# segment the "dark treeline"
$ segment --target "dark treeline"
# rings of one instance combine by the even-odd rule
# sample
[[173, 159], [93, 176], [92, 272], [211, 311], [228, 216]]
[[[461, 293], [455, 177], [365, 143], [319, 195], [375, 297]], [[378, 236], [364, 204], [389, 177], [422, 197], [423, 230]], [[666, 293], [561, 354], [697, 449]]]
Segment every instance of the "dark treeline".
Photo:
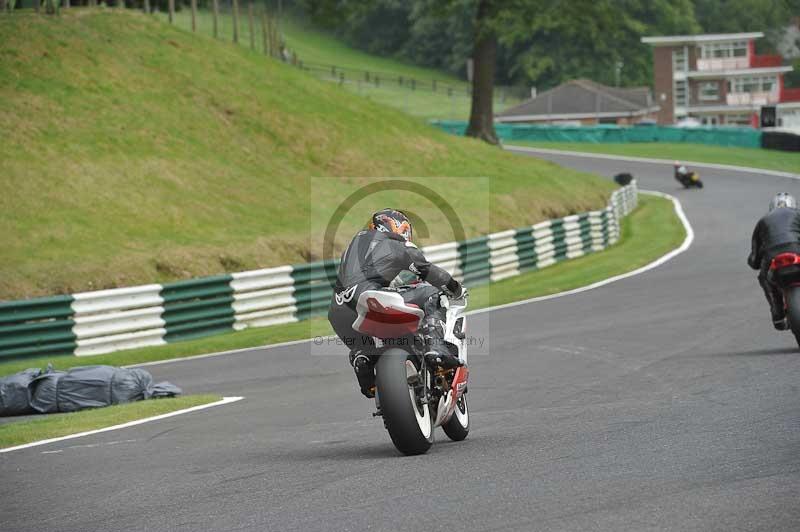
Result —
[[[647, 85], [651, 83], [651, 49], [639, 41], [645, 35], [763, 31], [767, 37], [758, 42], [759, 53], [773, 52], [793, 16], [800, 16], [800, 0], [505, 0], [493, 2], [498, 6], [492, 25], [497, 35], [496, 82], [500, 84], [534, 86], [544, 90], [569, 79], [587, 78], [610, 85]], [[379, 55], [395, 57], [418, 64], [436, 67], [465, 78], [467, 58], [473, 53], [477, 0], [295, 0], [287, 2], [302, 11], [317, 25], [332, 31], [354, 47]]]

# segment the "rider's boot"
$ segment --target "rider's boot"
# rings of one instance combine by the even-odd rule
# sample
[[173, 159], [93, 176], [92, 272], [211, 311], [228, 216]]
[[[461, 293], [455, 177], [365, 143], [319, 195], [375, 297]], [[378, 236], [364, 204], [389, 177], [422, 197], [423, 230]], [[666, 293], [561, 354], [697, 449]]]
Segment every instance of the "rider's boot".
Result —
[[453, 369], [464, 365], [462, 361], [456, 356], [451, 353], [445, 344], [444, 339], [444, 322], [436, 317], [428, 316], [423, 323], [421, 330], [428, 350], [425, 354], [426, 361], [432, 365], [440, 366], [446, 369]]
[[774, 308], [771, 308], [771, 313], [772, 317], [773, 325], [775, 329], [780, 331], [784, 331], [788, 329], [788, 323], [785, 314], [781, 308], [779, 312], [776, 312]]
[[786, 317], [782, 292], [774, 285], [770, 281], [768, 275], [763, 268], [758, 278], [770, 307], [770, 311], [773, 325], [776, 330], [783, 331], [788, 329], [788, 324]]
[[349, 359], [357, 378], [361, 393], [368, 398], [375, 398], [375, 381], [374, 364], [370, 357], [364, 353], [362, 349], [354, 349], [350, 351]]

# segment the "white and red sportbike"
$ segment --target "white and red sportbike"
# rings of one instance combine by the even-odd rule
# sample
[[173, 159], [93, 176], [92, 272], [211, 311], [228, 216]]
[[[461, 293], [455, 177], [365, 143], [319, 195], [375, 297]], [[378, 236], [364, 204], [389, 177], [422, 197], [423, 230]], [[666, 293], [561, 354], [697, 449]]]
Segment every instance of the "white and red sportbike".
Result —
[[[360, 295], [357, 304], [358, 316], [352, 327], [357, 331], [375, 338], [378, 359], [375, 365], [376, 379], [376, 416], [382, 416], [387, 430], [396, 448], [406, 456], [426, 453], [434, 441], [434, 428], [440, 426], [451, 440], [458, 441], [465, 439], [469, 431], [469, 416], [466, 394], [469, 369], [465, 366], [450, 370], [428, 364], [423, 356], [427, 348], [418, 328], [424, 317], [423, 309], [405, 302], [401, 294], [405, 287], [400, 287], [395, 291], [367, 290]], [[446, 310], [444, 346], [466, 364], [467, 360], [464, 311], [467, 305], [467, 297], [455, 299], [442, 294], [439, 302]]]

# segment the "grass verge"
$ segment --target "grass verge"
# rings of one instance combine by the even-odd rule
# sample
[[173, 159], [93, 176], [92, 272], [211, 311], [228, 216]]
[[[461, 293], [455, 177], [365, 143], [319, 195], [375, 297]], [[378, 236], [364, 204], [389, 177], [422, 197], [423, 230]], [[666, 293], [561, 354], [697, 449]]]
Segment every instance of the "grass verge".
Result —
[[[639, 208], [623, 221], [621, 240], [610, 249], [488, 285], [471, 289], [470, 308], [474, 309], [502, 304], [580, 287], [641, 267], [680, 245], [685, 236], [684, 228], [674, 211], [672, 202], [663, 198], [641, 195]], [[49, 362], [59, 369], [88, 364], [126, 365], [259, 346], [332, 334], [332, 330], [324, 317], [297, 323], [252, 329], [200, 339], [154, 347], [150, 347], [90, 357], [76, 357], [69, 355], [0, 361], [0, 376], [14, 373], [29, 367], [45, 367]]]
[[105, 408], [91, 409], [72, 413], [52, 414], [32, 419], [27, 419], [0, 424], [0, 448], [6, 448], [36, 441], [64, 436], [111, 426], [209, 403], [220, 400], [221, 397], [214, 395], [190, 395], [181, 397], [139, 401], [131, 403], [110, 406]]
[[508, 144], [560, 150], [662, 159], [670, 161], [675, 160], [723, 164], [796, 173], [800, 173], [800, 153], [754, 148], [730, 147], [683, 143], [579, 143], [557, 142], [532, 142], [516, 140]]
[[[459, 208], [468, 237], [602, 207], [613, 188], [609, 181], [532, 158], [523, 158], [477, 141], [446, 134], [409, 115], [358, 96], [249, 49], [178, 29], [144, 14], [119, 9], [64, 9], [58, 17], [25, 12], [0, 17], [0, 112], [2, 177], [0, 181], [0, 300], [172, 281], [205, 275], [312, 261], [321, 258], [321, 233], [312, 232], [319, 204], [338, 206], [352, 190], [388, 176], [427, 185]], [[335, 242], [339, 251], [370, 213], [390, 204], [418, 215], [431, 230], [422, 244], [455, 240], [445, 216], [435, 204], [411, 192], [386, 191], [363, 198], [343, 218]], [[484, 187], [472, 177], [486, 177], [492, 187]]]

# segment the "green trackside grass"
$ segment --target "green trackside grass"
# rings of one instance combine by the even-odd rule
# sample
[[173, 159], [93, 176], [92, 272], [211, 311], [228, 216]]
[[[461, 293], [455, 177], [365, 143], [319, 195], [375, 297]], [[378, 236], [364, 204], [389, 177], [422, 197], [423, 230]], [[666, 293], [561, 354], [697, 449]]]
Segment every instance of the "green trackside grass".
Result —
[[800, 153], [754, 148], [730, 147], [683, 143], [580, 143], [512, 141], [511, 145], [531, 146], [550, 149], [663, 159], [670, 161], [677, 160], [723, 164], [800, 173]]
[[[511, 302], [585, 286], [609, 277], [631, 271], [652, 261], [678, 246], [685, 237], [685, 232], [669, 200], [645, 195], [640, 195], [640, 207], [623, 221], [621, 241], [608, 250], [554, 265], [540, 271], [530, 272], [486, 286], [476, 287], [470, 291], [470, 308], [474, 309]], [[286, 325], [251, 329], [195, 340], [89, 357], [76, 357], [68, 355], [12, 360], [0, 362], [0, 376], [14, 373], [29, 367], [44, 367], [50, 362], [58, 369], [67, 369], [74, 366], [93, 364], [123, 365], [259, 346], [332, 334], [332, 330], [324, 317]]]
[[[0, 18], [0, 116], [2, 176], [0, 180], [0, 301], [168, 281], [225, 272], [307, 262], [321, 258], [320, 247], [310, 237], [318, 205], [335, 206], [345, 200], [347, 191], [385, 177], [401, 177], [429, 186], [457, 207], [469, 237], [605, 206], [613, 186], [607, 181], [540, 160], [519, 157], [478, 141], [445, 134], [415, 117], [351, 93], [249, 49], [170, 26], [151, 16], [120, 9], [80, 8], [53, 17], [26, 12]], [[362, 200], [343, 218], [336, 240], [336, 254], [371, 212], [390, 205], [409, 209], [428, 225], [430, 232], [421, 245], [454, 240], [449, 224], [437, 206], [410, 192], [383, 192]], [[488, 177], [489, 187], [470, 177]]]
[[[334, 75], [317, 65], [333, 65], [345, 70], [345, 83], [341, 84], [344, 89], [381, 104], [397, 108], [409, 114], [427, 119], [468, 119], [472, 100], [467, 93], [468, 83], [446, 72], [407, 63], [395, 59], [376, 56], [350, 47], [330, 34], [287, 16], [282, 22], [281, 31], [285, 39], [287, 48], [306, 66], [311, 67], [310, 74], [329, 81], [334, 80]], [[207, 36], [213, 36], [213, 14], [208, 11], [199, 9], [196, 20], [196, 33]], [[219, 13], [218, 37], [221, 41], [232, 42], [233, 34], [233, 18], [231, 13]], [[495, 98], [495, 111], [499, 112], [508, 107], [518, 104], [521, 100], [498, 89]], [[249, 26], [245, 9], [239, 20], [240, 30], [238, 45], [249, 48], [251, 44]], [[187, 8], [175, 13], [174, 26], [191, 32], [191, 12]], [[256, 15], [254, 38], [255, 50], [263, 53], [263, 43], [259, 15]], [[418, 90], [411, 90], [409, 86], [401, 87], [397, 80], [400, 75], [406, 80], [415, 79], [419, 83], [424, 83], [425, 87]], [[165, 22], [169, 19], [166, 13], [158, 13], [156, 17]], [[373, 82], [365, 82], [364, 72], [370, 72]], [[437, 92], [431, 89], [432, 80], [437, 80]], [[373, 83], [375, 74], [380, 79], [378, 84]], [[446, 87], [451, 87], [453, 92], [448, 94]]]
[[44, 415], [38, 418], [28, 419], [0, 424], [0, 449], [37, 441], [98, 429], [171, 412], [220, 400], [221, 397], [213, 395], [191, 395], [182, 397], [148, 400], [70, 413]]

